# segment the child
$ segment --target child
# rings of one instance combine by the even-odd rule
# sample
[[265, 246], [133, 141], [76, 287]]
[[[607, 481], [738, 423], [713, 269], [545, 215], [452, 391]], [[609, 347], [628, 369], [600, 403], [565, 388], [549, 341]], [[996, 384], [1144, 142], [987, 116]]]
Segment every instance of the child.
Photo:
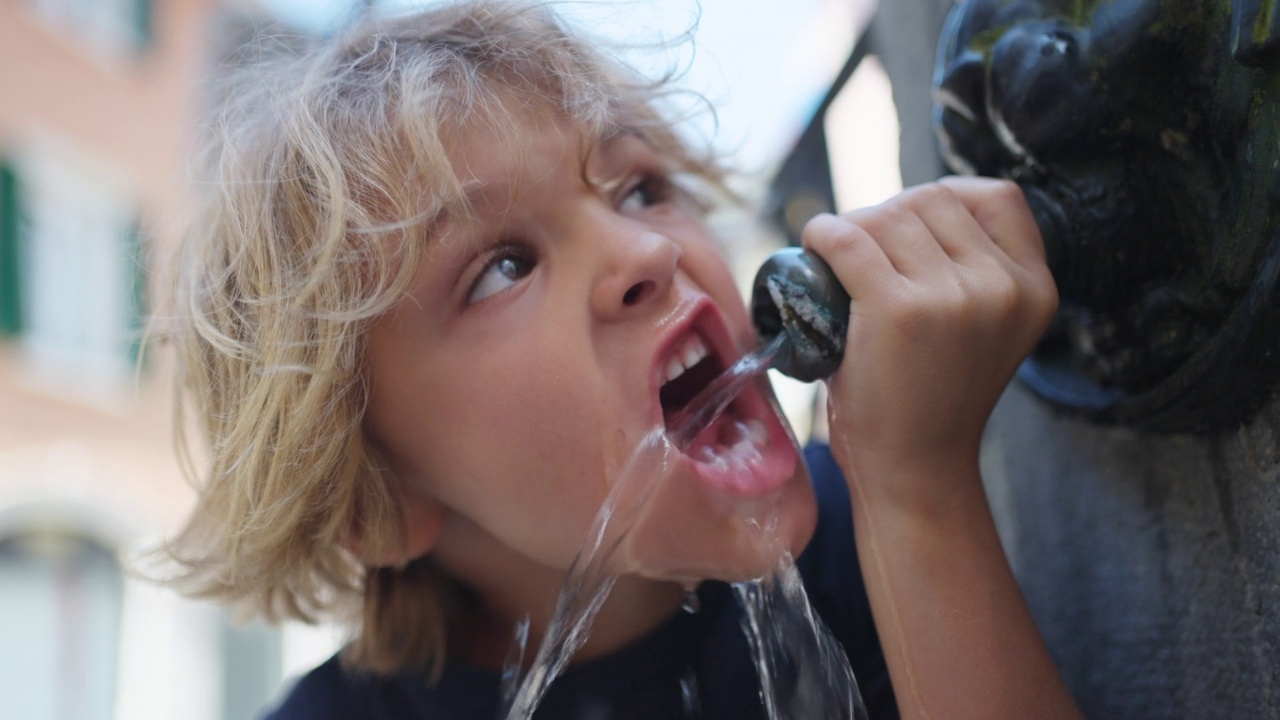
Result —
[[[529, 616], [530, 647], [537, 647], [567, 568], [622, 467], [646, 433], [755, 343], [744, 304], [698, 209], [723, 178], [715, 162], [689, 149], [654, 108], [662, 85], [646, 85], [564, 30], [548, 10], [528, 3], [472, 2], [393, 19], [371, 19], [297, 56], [253, 67], [231, 91], [206, 159], [201, 214], [183, 252], [176, 329], [183, 381], [210, 446], [198, 506], [171, 548], [187, 590], [279, 617], [358, 616], [358, 633], [341, 655], [302, 679], [271, 718], [488, 718], [497, 716], [499, 675], [518, 621]], [[799, 557], [815, 605], [843, 643], [875, 717], [895, 714], [884, 667], [904, 717], [1072, 717], [1075, 711], [1014, 585], [988, 513], [977, 469], [978, 437], [997, 397], [1054, 312], [1056, 298], [1034, 225], [1017, 188], [1004, 182], [955, 179], [911, 190], [882, 207], [812, 220], [804, 243], [830, 263], [854, 299], [846, 363], [830, 382], [831, 454], [815, 448], [813, 485], [763, 392], [751, 390], [656, 479], [643, 516], [610, 569], [620, 575], [586, 642], [540, 708], [538, 717], [764, 717], [736, 608], [722, 583], [765, 575], [785, 550]], [[684, 586], [700, 584], [701, 610], [680, 613]], [[772, 521], [766, 538], [748, 519], [763, 506]]]

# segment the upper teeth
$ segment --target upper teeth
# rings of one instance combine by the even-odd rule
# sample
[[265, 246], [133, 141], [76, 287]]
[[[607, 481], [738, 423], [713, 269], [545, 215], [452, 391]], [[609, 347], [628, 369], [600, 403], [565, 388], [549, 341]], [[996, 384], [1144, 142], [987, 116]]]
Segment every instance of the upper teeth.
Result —
[[670, 358], [667, 363], [664, 382], [669, 382], [682, 374], [689, 368], [694, 366], [708, 355], [708, 350], [702, 339], [698, 335], [694, 334], [689, 336]]

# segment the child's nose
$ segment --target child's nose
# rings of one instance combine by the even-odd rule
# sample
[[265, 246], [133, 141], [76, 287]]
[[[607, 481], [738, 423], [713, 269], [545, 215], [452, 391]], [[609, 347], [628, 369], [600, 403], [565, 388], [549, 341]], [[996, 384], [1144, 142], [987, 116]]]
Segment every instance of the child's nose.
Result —
[[647, 231], [606, 242], [611, 244], [602, 273], [593, 289], [592, 303], [597, 314], [605, 319], [619, 319], [627, 317], [650, 305], [654, 300], [666, 297], [671, 288], [682, 253], [678, 245], [660, 232]]

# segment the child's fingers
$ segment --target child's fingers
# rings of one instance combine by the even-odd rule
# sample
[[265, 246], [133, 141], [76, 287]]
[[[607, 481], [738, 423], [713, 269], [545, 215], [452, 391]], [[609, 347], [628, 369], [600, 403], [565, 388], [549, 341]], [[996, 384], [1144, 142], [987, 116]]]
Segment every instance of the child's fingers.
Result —
[[844, 217], [823, 213], [808, 221], [802, 234], [802, 245], [826, 261], [852, 299], [857, 300], [864, 294], [879, 294], [902, 277], [878, 242], [864, 229]]
[[952, 191], [994, 243], [1017, 264], [1025, 268], [1035, 268], [1044, 264], [1045, 254], [1042, 237], [1020, 188], [1012, 182], [987, 178], [950, 176], [937, 181], [940, 185]]
[[930, 193], [922, 188], [907, 191], [879, 205], [844, 213], [840, 217], [860, 227], [874, 239], [889, 260], [900, 274], [914, 280], [926, 280], [948, 265], [952, 259], [921, 215], [919, 205], [924, 204], [920, 196]]
[[949, 258], [960, 265], [977, 269], [988, 269], [994, 261], [998, 266], [1011, 265], [1015, 263], [979, 223], [958, 195], [947, 186], [935, 182], [906, 190], [902, 197], [926, 228], [933, 241], [944, 250]]

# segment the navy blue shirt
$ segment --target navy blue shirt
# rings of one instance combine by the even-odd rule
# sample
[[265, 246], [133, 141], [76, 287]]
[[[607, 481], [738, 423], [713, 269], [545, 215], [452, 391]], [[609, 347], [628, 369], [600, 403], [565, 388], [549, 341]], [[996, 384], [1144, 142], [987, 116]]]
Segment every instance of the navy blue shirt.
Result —
[[[571, 666], [551, 685], [535, 716], [536, 720], [685, 720], [693, 703], [704, 720], [750, 720], [765, 717], [759, 694], [759, 683], [740, 622], [742, 614], [730, 586], [708, 581], [699, 588], [700, 607], [696, 613], [680, 613], [646, 637], [606, 657]], [[872, 720], [893, 720], [899, 717], [857, 563], [847, 486], [825, 445], [814, 444], [805, 451], [818, 502], [819, 519], [814, 538], [797, 561], [811, 603], [845, 650]], [[269, 720], [409, 720], [493, 720], [499, 718], [500, 673], [447, 662], [438, 684], [432, 685], [418, 672], [384, 676], [344, 670], [334, 657], [299, 680]]]

